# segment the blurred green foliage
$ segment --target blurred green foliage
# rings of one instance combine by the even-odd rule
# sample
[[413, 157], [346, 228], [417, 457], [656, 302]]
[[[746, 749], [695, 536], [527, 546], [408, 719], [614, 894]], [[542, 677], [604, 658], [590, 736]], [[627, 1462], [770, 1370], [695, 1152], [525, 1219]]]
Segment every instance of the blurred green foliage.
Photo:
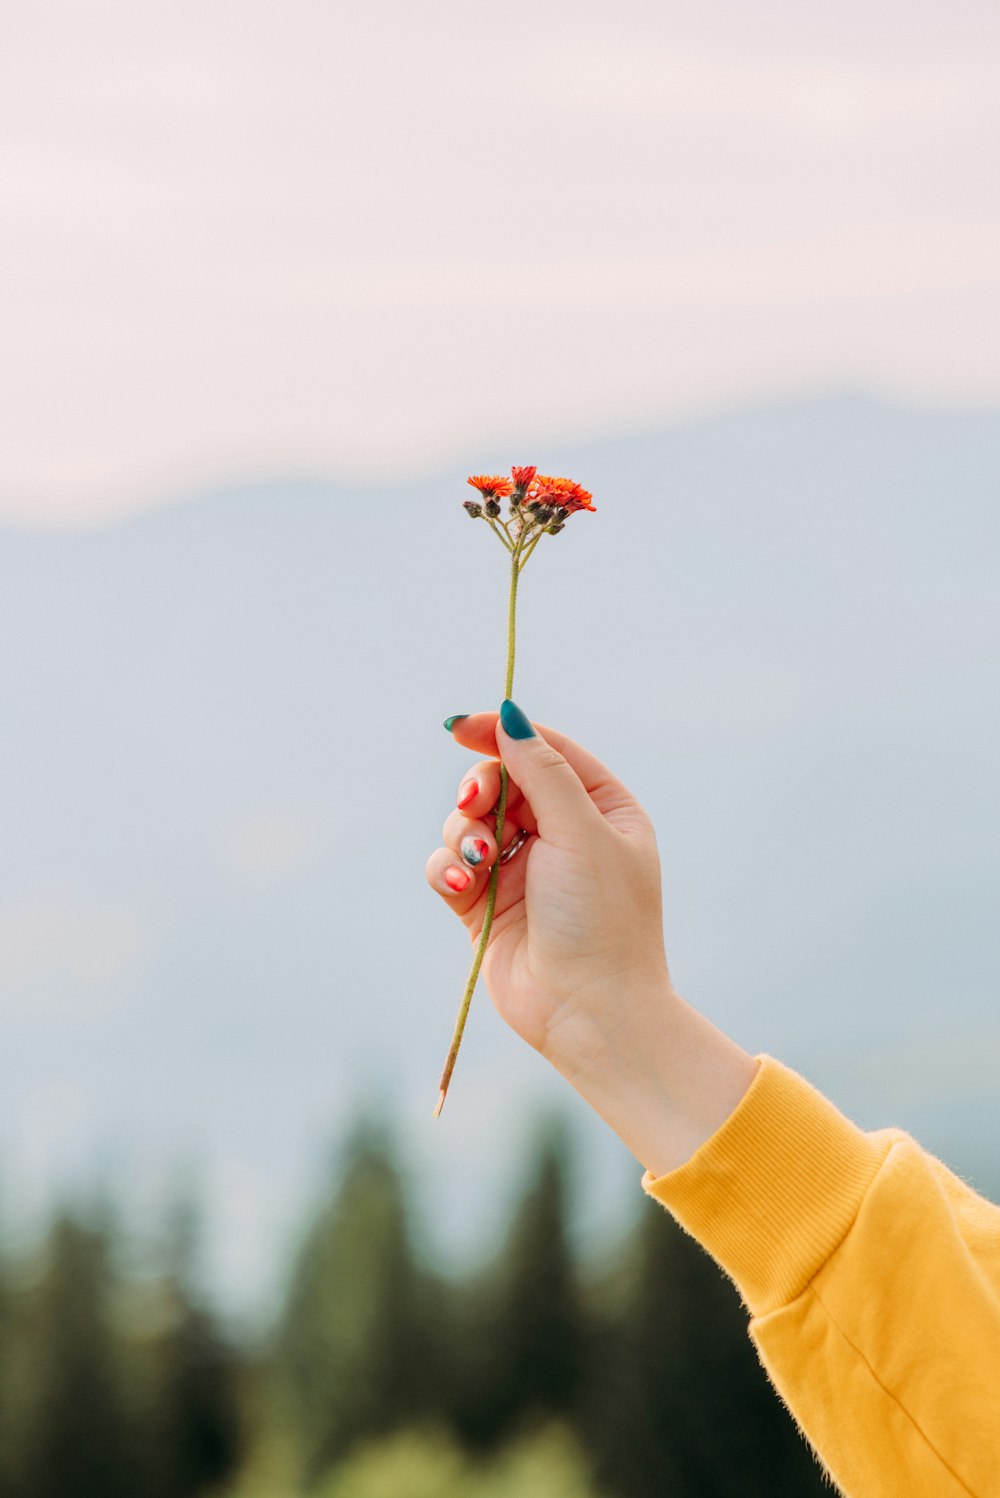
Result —
[[244, 1451], [240, 1352], [222, 1335], [211, 1312], [200, 1304], [173, 1243], [164, 1247], [160, 1263], [127, 1273], [121, 1261], [122, 1235], [106, 1208], [58, 1211], [44, 1241], [27, 1262], [5, 1262], [0, 1285], [0, 1498], [194, 1498], [233, 1475]]
[[656, 1203], [642, 1201], [639, 1223], [598, 1261], [582, 1262], [572, 1249], [569, 1139], [559, 1119], [542, 1119], [507, 1229], [485, 1258], [456, 1275], [433, 1269], [408, 1192], [405, 1161], [385, 1127], [369, 1118], [353, 1127], [288, 1271], [287, 1287], [265, 1342], [239, 1346], [195, 1288], [196, 1214], [188, 1207], [175, 1214], [152, 1260], [126, 1263], [127, 1240], [107, 1207], [56, 1213], [43, 1244], [27, 1258], [7, 1259], [0, 1275], [0, 1498], [406, 1498], [783, 1498], [823, 1498], [828, 1489], [804, 1442], [758, 1364], [736, 1290], [712, 1261]]
[[348, 1453], [357, 1442], [407, 1424], [426, 1409], [425, 1359], [432, 1330], [427, 1317], [422, 1278], [415, 1266], [400, 1181], [384, 1140], [367, 1120], [358, 1127], [347, 1145], [347, 1170], [338, 1195], [320, 1211], [300, 1251], [278, 1343], [278, 1362], [288, 1384], [289, 1406], [300, 1436], [305, 1481], [311, 1482]]
[[422, 1498], [527, 1498], [551, 1494], [553, 1498], [594, 1498], [578, 1441], [570, 1429], [553, 1424], [532, 1436], [520, 1436], [493, 1459], [470, 1459], [447, 1432], [404, 1431], [376, 1445], [359, 1450], [316, 1494], [316, 1498]]

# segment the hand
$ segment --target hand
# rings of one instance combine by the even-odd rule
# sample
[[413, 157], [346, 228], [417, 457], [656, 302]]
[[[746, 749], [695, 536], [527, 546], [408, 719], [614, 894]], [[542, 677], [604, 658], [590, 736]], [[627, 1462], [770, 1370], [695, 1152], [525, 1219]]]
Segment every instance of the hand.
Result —
[[[480, 713], [457, 721], [452, 734], [465, 747], [492, 756], [473, 766], [462, 779], [457, 800], [475, 783], [476, 793], [445, 819], [442, 846], [427, 861], [427, 878], [463, 920], [476, 947], [484, 920], [489, 872], [497, 856], [494, 810], [501, 790], [498, 751], [510, 776], [502, 842], [505, 850], [523, 827], [532, 836], [500, 871], [494, 919], [481, 971], [500, 1016], [565, 1076], [655, 1178], [675, 1169], [721, 1126], [751, 1085], [760, 1063], [684, 1001], [672, 988], [664, 949], [659, 859], [651, 820], [629, 791], [589, 752], [556, 731], [536, 724], [534, 736], [515, 740], [506, 733], [496, 713]], [[450, 869], [472, 875], [460, 893], [451, 889], [444, 877]], [[468, 838], [471, 855], [482, 859], [470, 866], [461, 851]]]
[[[484, 712], [456, 721], [452, 736], [465, 747], [491, 756], [472, 766], [461, 779], [457, 800], [462, 802], [474, 783], [476, 792], [446, 818], [442, 833], [444, 844], [427, 859], [427, 879], [466, 925], [474, 948], [482, 930], [490, 871], [496, 858], [495, 812], [500, 790], [499, 754], [508, 770], [509, 782], [502, 844], [505, 851], [523, 827], [532, 836], [500, 871], [494, 918], [481, 973], [498, 1012], [525, 1041], [556, 1062], [563, 1037], [572, 1034], [574, 1047], [589, 1030], [600, 1035], [616, 1023], [615, 1006], [625, 1005], [632, 994], [670, 988], [663, 938], [660, 869], [654, 830], [646, 812], [622, 783], [588, 751], [557, 731], [536, 724], [534, 737], [510, 738], [495, 712]], [[458, 892], [445, 881], [447, 872], [459, 884], [463, 872], [471, 877]]]

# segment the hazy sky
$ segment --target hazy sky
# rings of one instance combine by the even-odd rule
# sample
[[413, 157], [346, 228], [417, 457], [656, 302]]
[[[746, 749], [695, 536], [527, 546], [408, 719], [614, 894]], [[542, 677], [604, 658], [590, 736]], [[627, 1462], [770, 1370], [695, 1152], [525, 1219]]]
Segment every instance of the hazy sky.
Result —
[[920, 402], [1000, 402], [1000, 12], [994, 2], [796, 4], [585, 0], [476, 6], [461, 0], [274, 1], [267, 0], [5, 0], [0, 38], [0, 518], [77, 524], [162, 500], [178, 487], [281, 472], [382, 478], [417, 471], [509, 433], [521, 451], [535, 438], [627, 430], [750, 398], [853, 384]]

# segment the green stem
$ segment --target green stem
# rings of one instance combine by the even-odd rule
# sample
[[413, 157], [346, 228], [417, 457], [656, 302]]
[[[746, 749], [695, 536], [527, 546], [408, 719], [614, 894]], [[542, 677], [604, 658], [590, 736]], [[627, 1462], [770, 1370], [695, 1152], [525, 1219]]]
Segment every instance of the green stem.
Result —
[[[515, 616], [517, 587], [520, 570], [520, 555], [526, 532], [522, 532], [513, 551], [508, 611], [507, 658], [505, 689], [505, 698], [510, 698], [512, 693], [515, 656]], [[506, 773], [502, 765], [502, 777]]]
[[523, 554], [520, 563], [520, 570], [525, 565], [528, 558], [538, 543], [545, 530], [539, 530], [529, 544]]
[[[473, 963], [460, 1006], [451, 1044], [439, 1084], [439, 1096], [434, 1111], [435, 1118], [441, 1114], [460, 1045], [472, 997], [488, 942], [494, 916], [499, 878], [499, 855], [502, 845], [508, 789], [508, 771], [501, 761], [500, 774], [500, 793], [496, 811], [495, 836], [498, 856], [491, 870], [484, 919]], [[521, 549], [528, 533], [527, 529], [522, 532], [513, 548], [508, 614], [507, 663], [505, 689], [505, 698], [510, 699], [512, 695], [515, 655], [515, 617], [517, 586], [521, 561]], [[525, 559], [537, 541], [537, 536], [525, 553]]]
[[490, 526], [504, 544], [508, 551], [513, 551], [513, 545], [506, 531], [506, 526], [502, 529], [497, 525], [495, 520], [491, 517], [485, 516]]

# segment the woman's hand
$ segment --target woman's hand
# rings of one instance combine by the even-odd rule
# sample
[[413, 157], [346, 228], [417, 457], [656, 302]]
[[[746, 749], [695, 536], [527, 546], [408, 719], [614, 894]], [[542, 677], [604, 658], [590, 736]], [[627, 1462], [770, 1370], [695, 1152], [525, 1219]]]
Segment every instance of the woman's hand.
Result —
[[497, 1010], [519, 1035], [552, 1060], [569, 1021], [575, 1039], [590, 1019], [605, 1024], [641, 983], [670, 986], [663, 940], [659, 858], [652, 824], [641, 806], [623, 784], [588, 751], [555, 730], [535, 724], [533, 736], [512, 739], [504, 730], [498, 713], [483, 712], [454, 722], [453, 737], [466, 748], [493, 756], [473, 765], [461, 779], [455, 808], [443, 824], [443, 844], [427, 861], [427, 878], [465, 924], [475, 947], [482, 929], [490, 871], [496, 858], [495, 813], [500, 787], [499, 753], [510, 775], [502, 844], [505, 851], [523, 828], [532, 836], [500, 871], [494, 919], [481, 972]]
[[508, 848], [523, 827], [532, 835], [509, 862], [500, 866], [495, 915], [481, 971], [496, 1008], [507, 1023], [561, 1072], [655, 1177], [679, 1167], [723, 1123], [749, 1088], [760, 1063], [685, 1002], [672, 988], [664, 949], [659, 858], [651, 820], [626, 787], [587, 750], [554, 730], [536, 724], [531, 737], [511, 738], [495, 713], [481, 713], [456, 721], [452, 731], [459, 744], [487, 756], [463, 775], [455, 808], [443, 824], [444, 845], [427, 860], [427, 879], [464, 922], [475, 948], [482, 928], [490, 870], [497, 855], [494, 814], [500, 791], [499, 751], [509, 776], [502, 849]]

